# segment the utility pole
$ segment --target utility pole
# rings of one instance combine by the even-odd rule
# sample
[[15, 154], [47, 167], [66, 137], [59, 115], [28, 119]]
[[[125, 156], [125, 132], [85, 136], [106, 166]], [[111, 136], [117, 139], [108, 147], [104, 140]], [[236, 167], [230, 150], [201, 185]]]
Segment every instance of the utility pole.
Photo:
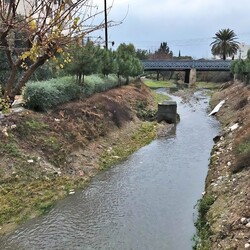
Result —
[[107, 5], [106, 0], [104, 0], [104, 8], [105, 22], [105, 47], [108, 51], [108, 34], [107, 19]]

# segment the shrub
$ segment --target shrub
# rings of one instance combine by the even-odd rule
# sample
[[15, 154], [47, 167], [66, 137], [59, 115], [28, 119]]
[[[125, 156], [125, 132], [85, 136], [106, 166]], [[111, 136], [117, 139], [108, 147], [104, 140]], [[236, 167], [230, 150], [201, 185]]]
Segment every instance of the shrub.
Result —
[[98, 75], [92, 75], [86, 77], [84, 86], [83, 90], [83, 94], [86, 96], [89, 96], [93, 94], [98, 92], [102, 92], [107, 90], [118, 86], [119, 85], [119, 81], [118, 77], [114, 75], [110, 75], [107, 77], [102, 77]]
[[26, 107], [32, 109], [39, 111], [46, 111], [56, 105], [67, 102], [71, 100], [79, 98], [80, 88], [77, 84], [73, 82], [71, 77], [62, 77], [64, 78], [52, 79], [48, 81], [34, 82], [28, 83], [24, 91], [24, 99], [26, 103]]
[[238, 110], [244, 107], [248, 104], [248, 97], [244, 97], [246, 98], [242, 99], [236, 104], [235, 109], [236, 110]]
[[143, 120], [152, 121], [156, 119], [156, 117], [157, 111], [148, 107], [148, 103], [145, 101], [138, 101], [136, 105], [137, 115], [137, 117]]
[[47, 63], [43, 65], [36, 70], [33, 74], [31, 78], [31, 81], [43, 81], [48, 80], [53, 78], [53, 70], [51, 65]]
[[244, 169], [249, 167], [250, 165], [250, 137], [248, 136], [247, 136], [241, 140], [236, 147], [236, 162], [235, 164], [231, 166], [231, 170], [234, 174], [235, 173], [242, 171]]
[[38, 111], [46, 111], [58, 104], [64, 103], [78, 98], [82, 98], [90, 96], [95, 93], [102, 92], [115, 87], [125, 84], [126, 80], [122, 78], [118, 79], [117, 75], [110, 75], [107, 77], [96, 75], [91, 75], [86, 77], [85, 81], [84, 86], [80, 86], [74, 81], [72, 77], [65, 77], [52, 79], [47, 81], [33, 82], [29, 82], [24, 90], [24, 99], [26, 103], [26, 107]]

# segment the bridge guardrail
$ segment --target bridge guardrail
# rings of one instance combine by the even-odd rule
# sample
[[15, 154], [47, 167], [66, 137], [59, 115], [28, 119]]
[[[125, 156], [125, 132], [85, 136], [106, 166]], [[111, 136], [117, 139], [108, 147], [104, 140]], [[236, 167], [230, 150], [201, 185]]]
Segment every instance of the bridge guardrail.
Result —
[[203, 60], [205, 61], [197, 60], [187, 60], [183, 61], [179, 60], [144, 60], [142, 61], [144, 68], [144, 70], [180, 70], [192, 69], [203, 70], [218, 70], [229, 71], [230, 69], [231, 60]]

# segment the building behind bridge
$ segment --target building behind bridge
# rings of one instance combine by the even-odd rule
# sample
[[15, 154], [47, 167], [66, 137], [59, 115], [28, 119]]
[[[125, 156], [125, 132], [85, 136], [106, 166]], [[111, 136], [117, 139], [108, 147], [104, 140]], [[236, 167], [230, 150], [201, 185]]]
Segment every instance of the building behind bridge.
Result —
[[250, 48], [250, 45], [248, 45], [244, 43], [240, 43], [239, 45], [239, 49], [235, 58], [238, 59], [243, 59], [243, 60], [247, 59], [247, 53]]

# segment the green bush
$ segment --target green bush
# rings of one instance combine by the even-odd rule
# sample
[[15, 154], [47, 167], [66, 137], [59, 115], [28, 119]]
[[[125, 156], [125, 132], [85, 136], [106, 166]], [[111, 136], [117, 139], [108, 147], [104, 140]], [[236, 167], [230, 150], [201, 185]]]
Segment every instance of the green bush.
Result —
[[[98, 92], [102, 92], [116, 87], [119, 86], [119, 81], [118, 77], [114, 75], [110, 75], [107, 77], [96, 75], [85, 76], [85, 81], [83, 89], [83, 95], [85, 96], [89, 96], [93, 94]], [[124, 81], [126, 80], [122, 79], [122, 83], [126, 82]]]
[[43, 65], [36, 70], [33, 74], [30, 80], [33, 81], [44, 81], [52, 79], [54, 77], [53, 72], [52, 66], [49, 64], [47, 63]]
[[107, 77], [96, 75], [86, 76], [85, 82], [83, 86], [78, 85], [73, 79], [72, 77], [68, 77], [56, 78], [45, 81], [31, 82], [28, 83], [24, 90], [24, 98], [27, 108], [32, 109], [38, 111], [46, 111], [59, 104], [65, 103], [75, 99], [88, 97], [98, 92], [102, 92], [115, 87], [125, 84], [126, 80], [122, 78], [118, 79], [117, 75], [110, 75]]
[[136, 106], [137, 112], [137, 117], [143, 120], [152, 121], [154, 121], [156, 119], [157, 111], [154, 109], [152, 109], [148, 107], [148, 103], [145, 101], [138, 101]]
[[234, 174], [235, 173], [242, 171], [244, 169], [249, 168], [250, 164], [250, 137], [248, 136], [247, 136], [237, 145], [236, 150], [236, 163], [231, 166], [231, 170]]
[[80, 87], [73, 81], [71, 77], [62, 77], [64, 78], [52, 79], [48, 81], [34, 82], [28, 83], [24, 91], [24, 99], [26, 103], [26, 107], [32, 109], [39, 111], [46, 111], [56, 105], [67, 102], [71, 100], [79, 98], [80, 94]]

